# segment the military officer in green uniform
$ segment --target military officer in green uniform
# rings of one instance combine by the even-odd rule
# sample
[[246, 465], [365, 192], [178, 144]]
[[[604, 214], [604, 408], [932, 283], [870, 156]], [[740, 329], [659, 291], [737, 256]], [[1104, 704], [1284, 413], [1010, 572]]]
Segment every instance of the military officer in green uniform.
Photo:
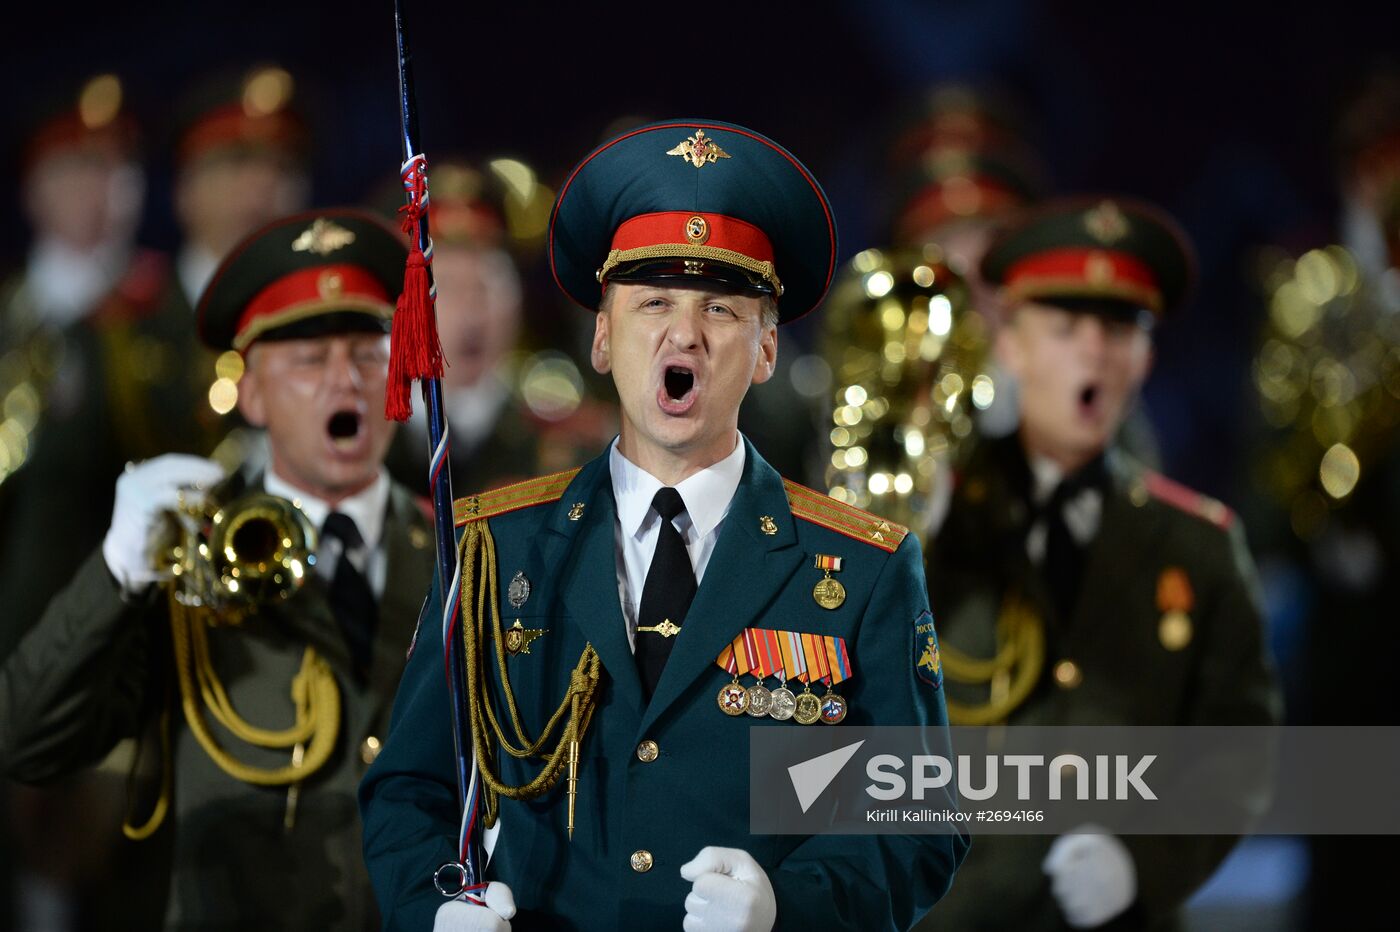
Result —
[[[985, 277], [1003, 289], [1010, 315], [998, 335], [997, 350], [1020, 385], [1020, 431], [1002, 440], [980, 440], [962, 463], [948, 515], [929, 546], [927, 568], [932, 605], [939, 614], [940, 648], [950, 719], [958, 724], [1069, 725], [1261, 725], [1276, 722], [1279, 701], [1262, 631], [1254, 574], [1239, 524], [1225, 507], [1145, 469], [1116, 448], [1115, 437], [1151, 365], [1151, 327], [1181, 302], [1191, 275], [1190, 249], [1174, 221], [1149, 206], [1115, 198], [1055, 201], [1028, 215], [994, 242], [983, 263]], [[1172, 926], [1177, 909], [1223, 860], [1235, 841], [1226, 837], [1119, 837], [1090, 828], [1066, 836], [982, 837], [929, 928], [1034, 929]], [[1267, 788], [1241, 804], [1257, 810]]]
[[[821, 188], [792, 154], [756, 132], [722, 122], [675, 120], [636, 129], [603, 145], [573, 170], [557, 199], [548, 238], [555, 279], [575, 302], [597, 310], [590, 362], [615, 381], [623, 413], [622, 432], [605, 454], [583, 467], [457, 501], [464, 571], [460, 628], [467, 638], [469, 697], [487, 790], [486, 819], [497, 814], [483, 905], [445, 898], [434, 887], [434, 869], [458, 858], [459, 814], [437, 595], [433, 597], [398, 695], [389, 740], [361, 788], [367, 860], [388, 929], [430, 929], [805, 928], [906, 929], [945, 893], [968, 845], [963, 835], [856, 837], [753, 836], [747, 831], [750, 728], [790, 728], [817, 721], [944, 726], [942, 692], [916, 675], [916, 628], [929, 620], [918, 541], [903, 528], [782, 479], [736, 429], [738, 407], [749, 386], [771, 377], [777, 352], [777, 324], [808, 314], [828, 288], [835, 261], [835, 225]], [[827, 652], [847, 658], [849, 675], [821, 666]], [[778, 646], [765, 661], [745, 648], [754, 639]]]
[[[412, 495], [389, 480], [381, 465], [394, 428], [381, 415], [388, 360], [387, 329], [408, 254], [396, 232], [357, 210], [327, 210], [284, 218], [251, 235], [224, 261], [198, 307], [200, 336], [213, 350], [237, 350], [247, 362], [240, 393], [241, 413], [269, 435], [267, 471], [221, 483], [222, 471], [208, 460], [172, 454], [130, 466], [118, 482], [110, 530], [0, 669], [0, 769], [11, 778], [39, 783], [90, 765], [150, 721], [161, 719], [163, 736], [155, 745], [166, 775], [155, 802], [128, 814], [128, 836], [148, 836], [164, 821], [173, 833], [174, 864], [165, 922], [172, 928], [372, 929], [379, 923], [359, 850], [355, 787], [377, 751], [432, 566], [426, 518]], [[272, 594], [233, 613], [232, 583], [202, 607], [174, 596], [169, 569], [157, 566], [168, 514], [227, 506], [226, 526], [269, 513], [244, 494], [257, 489], [296, 504], [317, 534], [291, 519], [285, 504], [246, 538], [229, 531], [235, 583], [255, 584], [258, 535], [272, 533], [271, 552], [293, 547], [301, 533], [320, 540], [313, 552], [277, 564], [305, 582], [284, 598]]]

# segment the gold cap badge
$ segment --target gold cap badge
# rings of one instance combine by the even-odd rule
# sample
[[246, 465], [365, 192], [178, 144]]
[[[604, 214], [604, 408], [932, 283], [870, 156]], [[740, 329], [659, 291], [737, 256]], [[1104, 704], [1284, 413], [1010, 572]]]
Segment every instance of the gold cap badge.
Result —
[[667, 151], [667, 155], [681, 156], [698, 169], [719, 159], [729, 159], [731, 156], [705, 135], [704, 129], [697, 129], [694, 134]]
[[1085, 229], [1096, 239], [1105, 245], [1112, 245], [1129, 233], [1129, 222], [1115, 202], [1105, 200], [1087, 213], [1084, 219]]
[[317, 287], [320, 297], [327, 300], [335, 300], [342, 296], [344, 288], [343, 278], [340, 273], [332, 270], [326, 270], [318, 277]]
[[354, 232], [324, 218], [316, 218], [311, 225], [294, 240], [291, 249], [296, 252], [311, 252], [317, 255], [324, 256], [354, 242], [357, 237]]

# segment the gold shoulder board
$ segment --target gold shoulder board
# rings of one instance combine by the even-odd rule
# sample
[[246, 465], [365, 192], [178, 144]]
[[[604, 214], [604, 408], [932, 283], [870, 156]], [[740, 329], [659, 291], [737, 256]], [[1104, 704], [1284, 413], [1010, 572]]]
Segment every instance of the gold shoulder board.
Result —
[[579, 469], [575, 468], [519, 482], [490, 491], [458, 498], [454, 503], [454, 524], [459, 527], [470, 521], [492, 517], [527, 507], [559, 500]]
[[792, 513], [796, 517], [892, 553], [897, 549], [909, 530], [905, 527], [836, 500], [828, 496], [785, 479], [784, 486]]

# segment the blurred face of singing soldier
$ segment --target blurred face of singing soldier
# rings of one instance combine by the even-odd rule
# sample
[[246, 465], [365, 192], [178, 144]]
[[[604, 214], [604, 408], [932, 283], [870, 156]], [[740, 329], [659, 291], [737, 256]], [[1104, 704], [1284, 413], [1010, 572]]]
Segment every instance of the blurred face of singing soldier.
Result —
[[382, 415], [389, 351], [388, 336], [374, 333], [345, 333], [306, 339], [255, 342], [247, 354], [247, 368], [239, 384], [239, 410], [251, 425], [267, 429], [273, 471], [287, 482], [334, 505], [366, 488], [377, 478], [396, 425]]
[[1000, 357], [1019, 384], [1022, 441], [1030, 453], [1050, 459], [1070, 474], [1104, 452], [1120, 427], [1151, 367], [1152, 355], [1150, 332], [1134, 320], [1069, 310], [1028, 301], [1016, 309], [1009, 323], [998, 332], [997, 347]]
[[670, 486], [730, 455], [738, 441], [738, 409], [750, 385], [766, 382], [773, 374], [777, 349], [775, 316], [767, 299], [721, 290], [709, 283], [681, 286], [645, 283], [612, 283], [607, 286], [596, 320], [590, 360], [600, 374], [612, 373], [623, 411], [619, 450], [628, 460]]

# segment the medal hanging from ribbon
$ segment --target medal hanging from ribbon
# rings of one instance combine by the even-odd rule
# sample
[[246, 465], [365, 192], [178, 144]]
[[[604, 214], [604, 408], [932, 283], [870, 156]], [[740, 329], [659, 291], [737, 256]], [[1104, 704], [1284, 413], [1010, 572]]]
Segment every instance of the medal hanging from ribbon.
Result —
[[[844, 638], [778, 630], [749, 628], [744, 630], [716, 659], [716, 664], [732, 676], [732, 681], [720, 690], [716, 700], [721, 710], [732, 717], [744, 714], [781, 720], [793, 719], [802, 725], [820, 721], [835, 725], [844, 719], [849, 707], [847, 701], [833, 690], [833, 686], [851, 677], [852, 673]], [[827, 685], [827, 692], [820, 696], [810, 690], [813, 679]], [[794, 679], [804, 684], [803, 692], [795, 695], [787, 684]], [[753, 674], [758, 681], [746, 689], [739, 677]], [[781, 681], [772, 691], [764, 683], [771, 676]]]
[[840, 582], [832, 578], [832, 573], [841, 571], [842, 565], [842, 557], [817, 553], [815, 557], [815, 568], [823, 571], [824, 575], [813, 588], [813, 596], [818, 605], [827, 610], [835, 610], [844, 603], [846, 596], [845, 588]]
[[[740, 667], [739, 655], [736, 647], [741, 642], [737, 639], [727, 647], [717, 659], [716, 663], [733, 677], [733, 681], [722, 687], [717, 696], [718, 707], [727, 715], [734, 716], [742, 715], [747, 709], [747, 690], [739, 683]], [[744, 671], [747, 672], [747, 659], [744, 663]]]
[[746, 713], [754, 717], [764, 717], [770, 713], [772, 706], [772, 694], [764, 685], [764, 681], [777, 670], [771, 666], [771, 657], [762, 648], [762, 634], [759, 629], [745, 629], [741, 636], [745, 654], [748, 658], [751, 672], [758, 678], [758, 682], [748, 688]]

